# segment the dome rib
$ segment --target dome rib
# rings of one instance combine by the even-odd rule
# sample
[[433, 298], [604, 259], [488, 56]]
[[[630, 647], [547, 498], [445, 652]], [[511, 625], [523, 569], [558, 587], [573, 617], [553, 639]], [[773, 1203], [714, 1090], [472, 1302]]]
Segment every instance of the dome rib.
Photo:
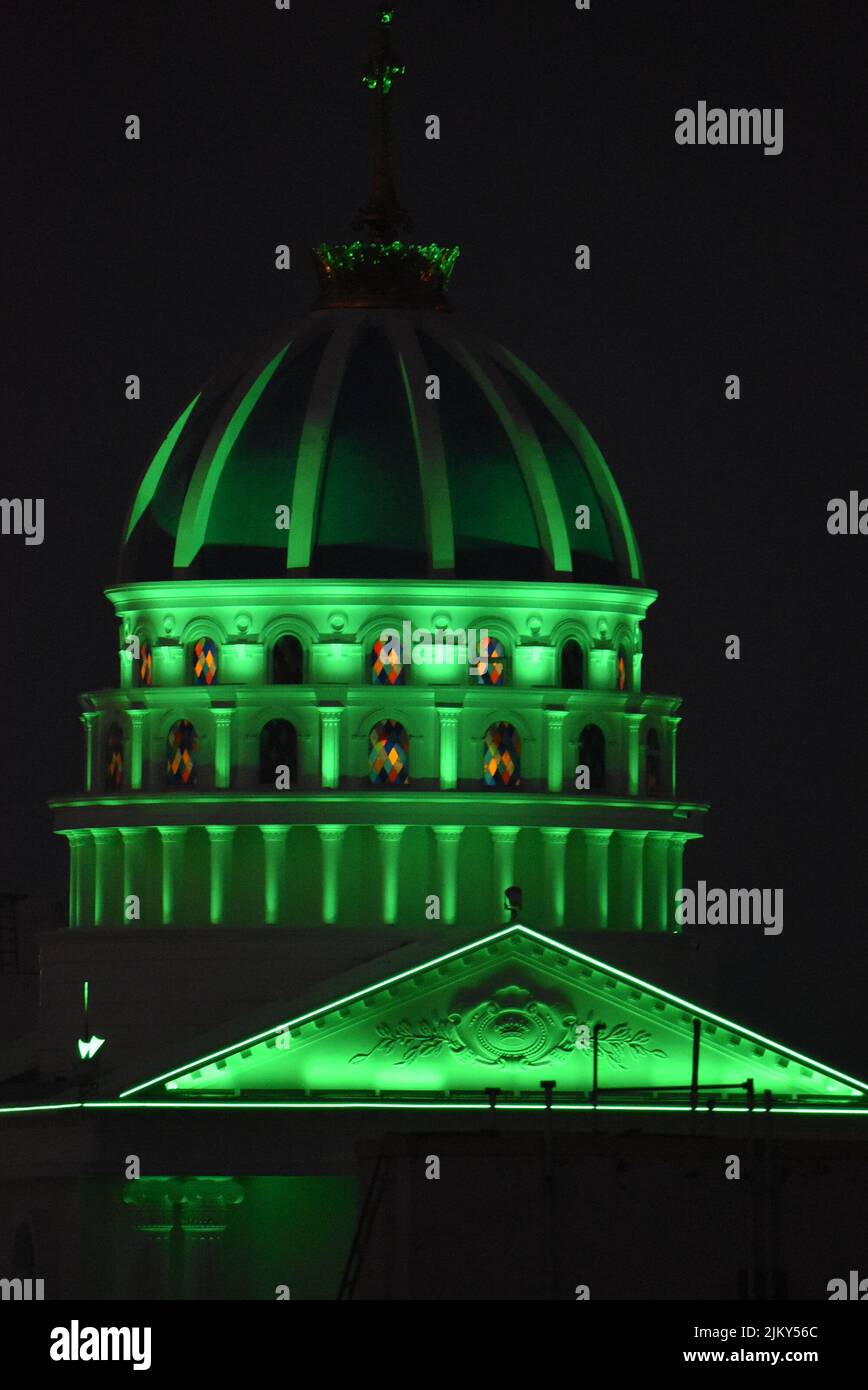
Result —
[[495, 359], [515, 373], [542, 402], [560, 426], [576, 450], [588, 474], [603, 509], [619, 569], [636, 582], [644, 583], [644, 568], [633, 528], [616, 482], [593, 436], [570, 406], [525, 363], [508, 349], [491, 341], [487, 349]]
[[572, 575], [572, 557], [565, 523], [544, 450], [529, 419], [491, 359], [491, 353], [485, 352], [485, 359], [474, 354], [458, 334], [442, 332], [439, 324], [426, 323], [426, 329], [454, 359], [467, 371], [498, 417], [519, 466], [531, 504], [538, 536], [550, 568], [556, 574]]
[[427, 409], [423, 397], [428, 368], [414, 319], [389, 315], [385, 324], [386, 333], [396, 357], [403, 384], [415, 442], [423, 501], [428, 560], [433, 576], [445, 577], [454, 574], [455, 556], [453, 520], [446, 457], [437, 409]]
[[287, 554], [287, 570], [308, 571], [311, 565], [317, 530], [325, 461], [339, 396], [351, 352], [363, 328], [365, 317], [342, 315], [332, 321], [334, 328], [327, 344], [315, 378], [302, 432], [293, 492]]
[[290, 347], [287, 342], [262, 369], [256, 368], [245, 376], [238, 391], [234, 393], [213, 429], [201, 452], [188, 487], [178, 528], [174, 558], [175, 568], [185, 568], [193, 564], [206, 538], [211, 509], [223, 469], [231, 451], [250, 415]]

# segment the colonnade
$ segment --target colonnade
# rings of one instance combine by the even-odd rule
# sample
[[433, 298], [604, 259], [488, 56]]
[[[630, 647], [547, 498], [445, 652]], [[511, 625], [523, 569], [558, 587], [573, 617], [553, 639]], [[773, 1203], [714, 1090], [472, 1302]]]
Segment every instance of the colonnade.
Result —
[[[557, 826], [484, 826], [490, 841], [492, 872], [488, 874], [474, 851], [473, 876], [481, 878], [490, 897], [490, 922], [504, 921], [503, 892], [516, 882], [516, 843], [520, 833], [537, 837], [532, 857], [541, 861], [542, 898], [529, 909], [528, 920], [542, 929], [621, 930], [663, 931], [674, 926], [675, 893], [682, 886], [683, 852], [689, 833]], [[187, 835], [204, 828], [208, 839], [207, 899], [200, 918], [215, 926], [224, 925], [233, 872], [243, 871], [232, 859], [237, 826], [223, 825], [71, 829], [63, 831], [70, 844], [70, 926], [134, 925], [141, 917], [116, 908], [153, 883], [158, 862], [159, 904], [143, 915], [148, 924], [181, 925]], [[251, 925], [276, 925], [285, 920], [287, 895], [292, 889], [289, 838], [303, 827], [265, 823], [251, 828], [261, 836], [263, 871], [251, 884]], [[313, 826], [319, 840], [320, 858], [309, 876], [319, 886], [319, 921], [330, 926], [342, 922], [342, 897], [349, 887], [344, 876], [344, 849], [348, 831], [371, 829], [329, 822]], [[405, 824], [374, 825], [379, 860], [369, 896], [371, 926], [395, 925], [398, 917]], [[422, 887], [439, 897], [438, 922], [449, 927], [458, 921], [461, 840], [468, 830], [457, 824], [425, 827], [434, 838], [434, 882]], [[579, 837], [583, 845], [581, 903], [568, 902], [567, 856], [572, 837]], [[617, 912], [611, 903], [614, 891], [618, 896]]]

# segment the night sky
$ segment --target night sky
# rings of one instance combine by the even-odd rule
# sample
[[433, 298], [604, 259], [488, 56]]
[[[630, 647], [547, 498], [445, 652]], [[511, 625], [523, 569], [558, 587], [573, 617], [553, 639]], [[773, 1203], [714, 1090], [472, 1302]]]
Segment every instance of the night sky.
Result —
[[[424, 239], [462, 245], [451, 294], [458, 311], [512, 348], [571, 402], [601, 445], [629, 509], [658, 602], [645, 626], [645, 688], [684, 696], [679, 752], [680, 795], [712, 803], [704, 841], [687, 852], [686, 884], [784, 888], [784, 933], [775, 939], [752, 927], [723, 927], [727, 1008], [737, 1019], [857, 1075], [868, 1075], [866, 915], [865, 573], [868, 537], [829, 537], [826, 502], [868, 483], [864, 436], [865, 358], [857, 328], [865, 255], [855, 153], [865, 131], [865, 4], [751, 0], [726, 5], [596, 0], [585, 14], [569, 0], [416, 0], [398, 5], [394, 44], [409, 68], [396, 97], [397, 189]], [[360, 83], [377, 4], [364, 0], [294, 0], [287, 14], [267, 0], [118, 0], [60, 5], [4, 1], [2, 70], [3, 496], [45, 498], [46, 538], [41, 548], [1, 536], [0, 689], [6, 704], [1, 885], [50, 901], [65, 895], [66, 845], [51, 836], [47, 798], [81, 790], [83, 749], [77, 694], [116, 683], [116, 626], [101, 590], [114, 580], [122, 521], [140, 474], [175, 416], [223, 362], [309, 306], [315, 291], [304, 248], [319, 239], [351, 240], [350, 220], [369, 192], [371, 99]], [[674, 111], [698, 104], [784, 108], [784, 153], [766, 157], [760, 147], [677, 147]], [[274, 246], [287, 241], [294, 251], [292, 272], [274, 270]], [[124, 400], [124, 377], [141, 374], [142, 401]], [[741, 375], [742, 401], [724, 400], [724, 377]], [[591, 271], [575, 271], [573, 247], [591, 245]], [[124, 117], [141, 116], [142, 141], [124, 139]], [[424, 117], [441, 116], [441, 142], [424, 139]], [[728, 633], [741, 636], [741, 662], [723, 658]]]

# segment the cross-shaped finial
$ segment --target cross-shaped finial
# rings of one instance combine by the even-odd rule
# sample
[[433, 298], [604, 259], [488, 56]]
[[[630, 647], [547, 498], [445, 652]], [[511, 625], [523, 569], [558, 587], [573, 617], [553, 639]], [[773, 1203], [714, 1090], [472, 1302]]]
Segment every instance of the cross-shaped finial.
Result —
[[366, 87], [379, 93], [384, 96], [390, 92], [395, 77], [405, 74], [405, 65], [397, 61], [396, 55], [392, 52], [389, 33], [385, 32], [394, 20], [394, 8], [384, 7], [380, 9], [378, 18], [380, 28], [379, 51], [362, 80]]

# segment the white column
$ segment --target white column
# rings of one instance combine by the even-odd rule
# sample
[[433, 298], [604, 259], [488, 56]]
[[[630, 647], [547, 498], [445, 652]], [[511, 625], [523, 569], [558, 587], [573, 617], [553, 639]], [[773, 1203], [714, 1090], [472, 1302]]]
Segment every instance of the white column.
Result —
[[317, 829], [320, 837], [322, 856], [322, 908], [323, 922], [330, 925], [337, 921], [340, 899], [340, 848], [346, 829], [345, 825], [318, 825]]
[[626, 915], [625, 919], [616, 925], [623, 930], [641, 930], [643, 923], [643, 860], [644, 844], [647, 831], [618, 831], [620, 850], [621, 906]]
[[401, 838], [405, 827], [401, 825], [379, 825], [375, 827], [380, 847], [381, 869], [381, 906], [382, 920], [385, 925], [393, 925], [397, 922], [399, 879], [400, 847]]
[[612, 833], [611, 829], [600, 829], [595, 828], [582, 830], [586, 851], [587, 895], [586, 899], [590, 929], [605, 930], [608, 924], [608, 872], [609, 844]]
[[158, 830], [161, 838], [162, 854], [162, 924], [168, 926], [174, 924], [179, 901], [181, 878], [183, 844], [186, 833], [186, 827], [170, 826], [159, 826]]
[[130, 708], [128, 712], [130, 727], [129, 782], [129, 787], [133, 790], [140, 790], [143, 785], [144, 760], [143, 753], [147, 723], [148, 710], [141, 708]]
[[339, 787], [341, 774], [340, 761], [340, 723], [343, 710], [340, 706], [319, 706], [321, 721], [321, 780], [323, 789], [335, 789]]
[[231, 733], [234, 708], [220, 707], [213, 710], [215, 725], [215, 789], [227, 789], [231, 783]]
[[499, 924], [504, 923], [506, 917], [505, 894], [507, 887], [514, 886], [514, 849], [519, 827], [506, 827], [498, 826], [489, 828], [494, 850], [495, 921]]
[[569, 827], [544, 827], [542, 831], [543, 843], [543, 862], [548, 894], [546, 907], [547, 925], [550, 930], [564, 927], [565, 915], [566, 852], [570, 831]]
[[207, 825], [210, 854], [210, 925], [215, 926], [224, 925], [226, 898], [230, 881], [232, 846], [235, 827]]
[[624, 715], [627, 727], [627, 789], [630, 796], [638, 796], [640, 784], [640, 732], [644, 716], [633, 714]]
[[97, 715], [96, 711], [88, 711], [81, 714], [80, 718], [85, 727], [86, 735], [85, 768], [85, 789], [88, 794], [94, 790], [94, 732]]
[[672, 800], [676, 799], [677, 776], [676, 771], [676, 738], [678, 727], [681, 721], [678, 716], [665, 716], [663, 722], [667, 730], [668, 760], [664, 765], [662, 760], [666, 752], [666, 746], [661, 752], [661, 774], [665, 765], [668, 770], [668, 788], [664, 776], [661, 790], [664, 794], [668, 792]]
[[83, 926], [84, 890], [86, 871], [86, 857], [91, 847], [91, 835], [89, 830], [73, 830], [63, 832], [70, 846], [69, 916], [69, 927]]
[[[148, 900], [148, 895], [153, 893], [154, 885], [147, 872], [146, 857], [147, 840], [149, 832], [146, 827], [125, 827], [121, 832], [123, 852], [123, 888], [124, 910], [129, 897], [134, 895], [138, 898], [140, 915], [137, 924], [141, 925], [147, 920], [156, 920], [157, 916]], [[123, 925], [137, 923], [135, 918], [128, 920], [125, 909], [122, 915]]]
[[670, 834], [666, 832], [650, 832], [648, 837], [645, 860], [646, 866], [646, 925], [650, 930], [665, 931], [674, 912], [674, 904], [670, 906], [668, 883], [669, 875], [669, 856]]
[[547, 730], [548, 774], [548, 790], [552, 793], [559, 793], [563, 791], [564, 769], [563, 727], [567, 712], [563, 709], [547, 708], [545, 711]]
[[440, 790], [453, 790], [457, 787], [458, 775], [458, 744], [457, 737], [460, 706], [438, 706], [437, 711], [440, 723]]
[[106, 925], [112, 912], [112, 908], [116, 906], [116, 891], [117, 887], [115, 871], [119, 833], [115, 828], [100, 828], [91, 830], [95, 848], [94, 911], [94, 925], [101, 926]]
[[264, 845], [264, 914], [266, 925], [276, 925], [282, 920], [285, 896], [284, 887], [286, 876], [286, 852], [289, 827], [285, 825], [264, 825], [260, 827]]
[[446, 925], [451, 926], [455, 924], [457, 916], [457, 884], [459, 850], [463, 826], [433, 826], [437, 847], [437, 862], [438, 892], [440, 900], [441, 921]]
[[675, 913], [676, 907], [675, 895], [683, 886], [683, 859], [684, 849], [687, 837], [678, 835], [670, 837], [668, 852], [668, 926], [676, 927]]

